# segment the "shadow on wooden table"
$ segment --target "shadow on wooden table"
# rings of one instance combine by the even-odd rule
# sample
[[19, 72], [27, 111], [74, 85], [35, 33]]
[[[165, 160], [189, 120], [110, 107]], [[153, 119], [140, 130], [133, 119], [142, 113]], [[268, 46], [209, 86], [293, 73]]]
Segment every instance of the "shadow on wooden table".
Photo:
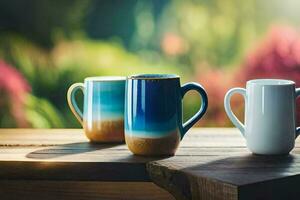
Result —
[[[247, 200], [250, 199], [256, 199], [260, 200], [267, 199], [299, 199], [300, 192], [298, 188], [300, 179], [299, 172], [300, 172], [299, 167], [300, 157], [296, 155], [277, 156], [264, 156], [252, 155], [226, 158], [208, 163], [201, 166], [197, 166], [187, 169], [188, 171], [192, 170], [195, 174], [203, 174], [205, 177], [219, 181], [220, 185], [230, 184], [237, 188], [239, 198]], [[204, 191], [199, 191], [198, 195], [200, 195]]]
[[79, 143], [74, 143], [59, 145], [44, 147], [41, 149], [31, 152], [26, 155], [27, 158], [38, 159], [47, 159], [59, 157], [69, 155], [79, 154], [84, 153], [106, 149], [118, 146], [119, 145], [124, 145], [120, 143], [106, 144], [95, 144], [87, 142], [81, 142]]
[[250, 154], [250, 155], [243, 156], [229, 157], [221, 159], [215, 159], [211, 161], [184, 169], [183, 171], [190, 172], [194, 174], [200, 174], [209, 178], [212, 178], [236, 185], [240, 185], [249, 184], [257, 182], [285, 176], [294, 172], [299, 169], [295, 169], [296, 165], [300, 163], [300, 158], [295, 155], [279, 156], [262, 156], [254, 155]]
[[[152, 161], [158, 161], [170, 157], [170, 156], [151, 157], [147, 157], [134, 155], [129, 151], [123, 143], [108, 143], [98, 144], [86, 142], [81, 142], [79, 143], [74, 143], [59, 145], [43, 147], [40, 148], [27, 154], [26, 157], [32, 159], [39, 159], [43, 160], [57, 158], [64, 156], [69, 156], [79, 154], [85, 154], [84, 156], [78, 157], [80, 160], [85, 159], [97, 161], [102, 162], [108, 161], [107, 158], [111, 161], [118, 162], [141, 163], [146, 163]], [[84, 153], [89, 153], [88, 155]]]
[[[189, 163], [181, 165], [180, 171], [168, 170], [169, 173], [172, 172], [169, 176], [170, 178], [168, 182], [157, 184], [164, 188], [168, 188], [169, 192], [177, 194], [177, 197], [184, 199], [209, 199], [226, 195], [224, 194], [230, 195], [225, 198], [231, 199], [234, 195], [238, 195], [240, 199], [295, 199], [299, 199], [300, 192], [298, 188], [300, 179], [300, 169], [299, 171], [300, 156], [296, 155], [276, 156], [260, 156], [249, 154], [247, 155], [222, 158], [213, 156], [204, 161], [202, 157], [197, 165], [197, 158], [194, 159], [193, 163]], [[173, 185], [173, 188], [169, 188], [164, 184]], [[285, 198], [288, 193], [290, 198]], [[238, 190], [238, 193], [233, 192]]]

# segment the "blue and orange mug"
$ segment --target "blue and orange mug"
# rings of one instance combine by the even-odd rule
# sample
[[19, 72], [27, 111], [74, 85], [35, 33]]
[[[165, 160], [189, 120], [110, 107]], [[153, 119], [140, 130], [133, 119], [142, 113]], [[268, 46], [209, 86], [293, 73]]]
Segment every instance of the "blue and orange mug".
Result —
[[[132, 153], [139, 155], [151, 156], [168, 155], [174, 155], [179, 143], [188, 130], [205, 114], [208, 104], [207, 94], [202, 86], [193, 82], [185, 84], [181, 87], [180, 82], [180, 77], [176, 75], [160, 74], [145, 74], [143, 75], [136, 75], [128, 77], [126, 82], [125, 105], [125, 140], [128, 147]], [[182, 124], [182, 98], [189, 90], [194, 90], [198, 92], [202, 99], [202, 103], [198, 112], [186, 122]]]
[[[126, 77], [111, 77], [107, 76], [105, 77], [89, 77], [84, 80], [84, 83], [76, 83], [71, 86], [68, 91], [67, 96], [68, 103], [71, 110], [83, 127], [86, 135], [91, 142], [120, 142], [124, 141], [124, 109], [125, 87]], [[84, 95], [83, 108], [83, 113], [79, 108], [75, 99], [75, 95], [78, 90], [82, 90]]]

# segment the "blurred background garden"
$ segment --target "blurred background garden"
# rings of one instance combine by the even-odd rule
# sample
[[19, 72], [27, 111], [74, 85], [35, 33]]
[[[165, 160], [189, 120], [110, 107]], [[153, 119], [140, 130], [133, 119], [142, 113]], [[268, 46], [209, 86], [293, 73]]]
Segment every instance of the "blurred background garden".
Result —
[[[231, 126], [223, 108], [223, 99], [226, 92], [231, 87], [240, 86], [244, 87], [247, 80], [255, 78], [282, 78], [294, 80], [300, 87], [300, 34], [299, 30], [300, 20], [300, 0], [249, 0], [245, 1], [231, 0], [115, 0], [0, 0], [0, 127], [25, 127], [44, 128], [81, 127], [68, 108], [66, 101], [66, 91], [73, 82], [82, 82], [86, 76], [125, 75], [143, 73], [170, 73], [180, 75], [182, 84], [189, 81], [197, 81], [205, 87], [209, 96], [209, 107], [208, 112], [198, 126]], [[194, 113], [199, 106], [199, 97], [192, 92], [184, 99], [184, 118], [186, 119]], [[241, 97], [233, 98], [234, 110], [242, 119], [244, 106]], [[300, 104], [297, 109], [300, 114]]]

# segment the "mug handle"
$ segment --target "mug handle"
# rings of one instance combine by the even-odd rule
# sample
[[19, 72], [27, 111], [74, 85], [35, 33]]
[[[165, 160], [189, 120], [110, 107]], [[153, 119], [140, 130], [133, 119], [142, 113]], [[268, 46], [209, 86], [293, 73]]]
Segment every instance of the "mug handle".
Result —
[[83, 116], [82, 112], [79, 108], [76, 102], [75, 95], [79, 88], [80, 89], [81, 89], [84, 94], [84, 84], [82, 83], [75, 83], [69, 87], [67, 94], [67, 101], [70, 108], [72, 112], [80, 123], [82, 126], [83, 122]]
[[[300, 134], [300, 127], [296, 127], [296, 134], [295, 138], [297, 138]], [[300, 95], [300, 88], [296, 88], [296, 100]]]
[[224, 107], [227, 114], [229, 118], [234, 125], [235, 126], [239, 129], [243, 136], [245, 137], [245, 128], [244, 124], [242, 124], [240, 120], [235, 116], [231, 108], [230, 101], [233, 94], [236, 93], [241, 94], [244, 98], [245, 102], [246, 100], [246, 89], [242, 88], [231, 88], [226, 94], [224, 100]]
[[200, 94], [202, 101], [201, 107], [200, 108], [198, 112], [192, 117], [182, 125], [182, 129], [181, 138], [183, 138], [183, 137], [188, 130], [199, 120], [200, 120], [203, 115], [204, 115], [206, 111], [208, 106], [208, 102], [207, 93], [206, 93], [204, 88], [199, 84], [194, 82], [184, 84], [181, 88], [181, 91], [182, 99], [186, 93], [191, 90], [195, 90], [196, 91]]

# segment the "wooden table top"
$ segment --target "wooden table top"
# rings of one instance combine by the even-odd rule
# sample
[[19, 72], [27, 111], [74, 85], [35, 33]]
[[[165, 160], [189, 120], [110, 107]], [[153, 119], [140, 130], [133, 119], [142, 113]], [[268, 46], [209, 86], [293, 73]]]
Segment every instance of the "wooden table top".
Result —
[[47, 180], [80, 181], [152, 181], [170, 192], [178, 199], [296, 199], [300, 199], [300, 192], [299, 188], [300, 182], [300, 142], [296, 141], [296, 146], [289, 156], [262, 157], [253, 155], [247, 150], [244, 139], [239, 133], [237, 129], [225, 128], [193, 128], [183, 139], [175, 156], [166, 158], [154, 158], [135, 156], [130, 153], [125, 144], [90, 144], [84, 135], [82, 129], [0, 129], [0, 180]]

